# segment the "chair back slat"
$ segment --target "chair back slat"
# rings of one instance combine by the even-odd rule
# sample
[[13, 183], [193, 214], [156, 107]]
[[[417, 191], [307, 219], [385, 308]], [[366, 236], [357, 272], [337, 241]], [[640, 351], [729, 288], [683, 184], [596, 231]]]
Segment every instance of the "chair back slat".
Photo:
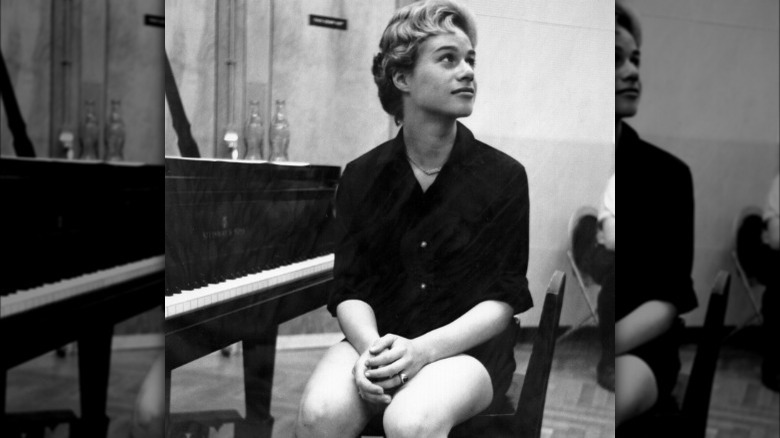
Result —
[[699, 342], [690, 375], [683, 402], [682, 413], [690, 431], [685, 436], [693, 438], [704, 438], [705, 434], [712, 388], [720, 348], [731, 281], [731, 275], [725, 271], [720, 271], [717, 276], [707, 308], [702, 337]]
[[514, 426], [517, 436], [528, 437], [536, 437], [540, 436], [550, 372], [554, 355], [556, 334], [558, 328], [565, 287], [566, 275], [560, 271], [555, 271], [548, 286], [545, 296], [541, 317], [531, 356], [527, 368], [523, 385], [513, 419]]

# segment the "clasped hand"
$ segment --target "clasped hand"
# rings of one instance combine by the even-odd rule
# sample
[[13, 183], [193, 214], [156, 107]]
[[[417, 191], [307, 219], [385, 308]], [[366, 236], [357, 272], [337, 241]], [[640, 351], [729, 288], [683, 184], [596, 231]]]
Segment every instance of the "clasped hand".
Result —
[[371, 403], [389, 404], [393, 397], [386, 392], [402, 385], [403, 383], [399, 374], [403, 373], [408, 380], [413, 378], [427, 362], [424, 354], [414, 341], [392, 334], [388, 334], [378, 339], [365, 351], [361, 355], [353, 368], [356, 383], [361, 398]]

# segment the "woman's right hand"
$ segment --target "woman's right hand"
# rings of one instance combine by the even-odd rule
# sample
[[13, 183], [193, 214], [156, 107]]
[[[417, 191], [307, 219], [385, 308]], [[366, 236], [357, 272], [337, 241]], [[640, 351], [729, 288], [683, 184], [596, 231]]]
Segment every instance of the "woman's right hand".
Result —
[[386, 405], [390, 403], [391, 397], [384, 393], [384, 389], [371, 381], [366, 376], [367, 367], [366, 362], [372, 355], [368, 347], [360, 356], [353, 367], [353, 373], [360, 397], [367, 402], [374, 404], [382, 404]]

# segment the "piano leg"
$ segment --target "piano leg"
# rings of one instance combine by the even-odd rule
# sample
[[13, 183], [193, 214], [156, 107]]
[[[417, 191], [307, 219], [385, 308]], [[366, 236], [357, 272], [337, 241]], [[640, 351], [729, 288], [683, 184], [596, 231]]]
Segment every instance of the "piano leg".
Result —
[[246, 417], [243, 421], [236, 424], [235, 434], [236, 438], [246, 438], [250, 437], [265, 438], [271, 438], [274, 420], [270, 412], [273, 381], [277, 329], [275, 325], [263, 331], [261, 338], [243, 341], [243, 356]]
[[7, 369], [3, 369], [2, 373], [0, 376], [0, 391], [2, 391], [0, 395], [0, 415], [5, 415], [6, 411], [6, 394], [7, 390], [6, 386], [7, 382]]
[[78, 427], [79, 432], [71, 435], [75, 436], [96, 437], [107, 437], [109, 419], [106, 413], [108, 385], [111, 355], [111, 344], [113, 333], [113, 326], [98, 328], [94, 332], [83, 336], [78, 340], [80, 401], [81, 401], [81, 420]]
[[171, 432], [170, 409], [171, 380], [172, 369], [168, 367], [166, 361], [165, 374], [165, 438], [170, 437]]

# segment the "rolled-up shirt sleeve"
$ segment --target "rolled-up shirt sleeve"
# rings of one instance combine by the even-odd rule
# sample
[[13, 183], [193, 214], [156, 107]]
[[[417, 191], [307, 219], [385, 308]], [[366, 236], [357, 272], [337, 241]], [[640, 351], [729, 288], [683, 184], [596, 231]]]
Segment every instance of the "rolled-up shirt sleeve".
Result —
[[367, 273], [359, 255], [358, 244], [354, 235], [350, 233], [355, 207], [353, 200], [352, 184], [350, 168], [346, 166], [336, 193], [335, 212], [335, 229], [337, 234], [334, 267], [334, 283], [327, 304], [328, 311], [335, 317], [337, 305], [344, 301], [352, 299], [366, 299], [365, 294], [360, 294], [369, 288], [366, 277]]
[[529, 254], [529, 207], [528, 182], [526, 172], [521, 166], [517, 166], [516, 174], [509, 180], [508, 185], [502, 190], [508, 195], [500, 200], [493, 222], [487, 228], [493, 235], [486, 244], [488, 249], [494, 251], [494, 256], [487, 259], [498, 268], [496, 272], [492, 275], [496, 280], [492, 285], [484, 289], [481, 294], [475, 296], [475, 304], [482, 301], [492, 300], [503, 301], [511, 306], [514, 314], [522, 313], [533, 306], [530, 292], [528, 288], [527, 273]]
[[778, 205], [780, 202], [780, 175], [777, 175], [774, 179], [766, 200], [764, 208], [763, 217], [764, 221], [768, 221], [772, 219], [780, 216], [780, 209]]
[[602, 198], [602, 202], [600, 207], [599, 212], [598, 218], [599, 222], [609, 218], [615, 218], [615, 174], [613, 174], [610, 179], [604, 194]]

